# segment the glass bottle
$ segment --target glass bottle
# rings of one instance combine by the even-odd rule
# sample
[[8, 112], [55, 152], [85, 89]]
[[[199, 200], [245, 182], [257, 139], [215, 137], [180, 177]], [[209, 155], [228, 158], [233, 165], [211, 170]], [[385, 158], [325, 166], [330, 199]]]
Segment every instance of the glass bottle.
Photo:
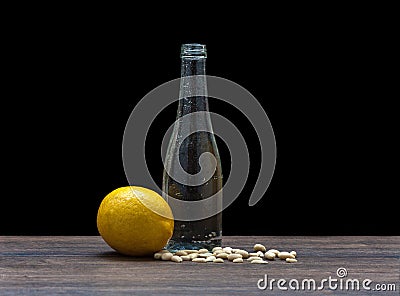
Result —
[[[214, 247], [221, 246], [222, 240], [222, 174], [220, 158], [212, 128], [208, 105], [206, 75], [205, 67], [206, 61], [206, 46], [201, 44], [183, 44], [181, 48], [181, 67], [180, 96], [176, 119], [165, 157], [162, 189], [164, 194], [168, 194], [165, 199], [172, 205], [173, 199], [191, 202], [184, 205], [171, 206], [175, 217], [174, 233], [166, 247], [170, 250], [206, 248], [210, 250]], [[182, 180], [173, 179], [178, 164], [188, 176]], [[183, 216], [191, 212], [196, 216], [194, 220], [178, 220]], [[189, 183], [195, 179], [191, 177], [198, 175], [200, 171], [206, 174], [201, 178], [200, 182]], [[216, 213], [211, 217], [209, 213]]]

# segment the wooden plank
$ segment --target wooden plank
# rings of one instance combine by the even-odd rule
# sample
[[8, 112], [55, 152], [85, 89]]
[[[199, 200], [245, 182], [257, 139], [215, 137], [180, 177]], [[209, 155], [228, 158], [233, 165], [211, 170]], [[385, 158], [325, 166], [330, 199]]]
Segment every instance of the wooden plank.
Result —
[[[281, 236], [275, 237], [261, 236], [239, 237], [224, 237], [223, 245], [251, 250], [255, 243], [265, 244], [267, 248], [274, 248], [288, 251], [295, 250], [298, 255], [298, 263], [291, 264], [278, 260], [262, 265], [245, 263], [235, 264], [228, 262], [221, 264], [184, 262], [179, 264], [171, 262], [157, 261], [150, 258], [137, 258], [122, 256], [115, 252], [99, 236], [0, 236], [0, 295], [146, 295], [150, 294], [165, 295], [260, 295], [264, 294], [287, 295], [291, 292], [297, 295], [310, 295], [311, 291], [305, 290], [280, 290], [276, 285], [270, 285], [264, 291], [257, 288], [257, 282], [267, 275], [268, 279], [286, 279], [286, 288], [291, 279], [294, 284], [305, 279], [312, 279], [316, 281], [316, 286], [324, 279], [330, 278], [341, 280], [335, 272], [340, 268], [347, 269], [347, 276], [341, 279], [371, 280], [371, 289], [377, 284], [395, 285], [396, 291], [379, 292], [379, 295], [399, 295], [400, 246], [400, 236], [358, 236], [338, 237], [334, 236], [294, 237]], [[329, 289], [327, 282], [322, 290], [313, 292], [319, 295], [345, 295], [351, 292], [340, 289]]]

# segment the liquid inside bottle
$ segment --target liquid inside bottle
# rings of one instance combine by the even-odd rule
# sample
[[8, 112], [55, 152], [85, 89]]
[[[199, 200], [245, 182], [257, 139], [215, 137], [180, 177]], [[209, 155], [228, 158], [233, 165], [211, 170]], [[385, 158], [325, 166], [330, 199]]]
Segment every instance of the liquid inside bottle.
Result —
[[[172, 207], [175, 219], [174, 233], [167, 246], [170, 250], [206, 248], [210, 250], [214, 247], [222, 245], [222, 172], [220, 159], [214, 135], [212, 131], [212, 125], [208, 110], [207, 87], [205, 73], [206, 50], [205, 45], [197, 44], [183, 44], [181, 50], [181, 75], [180, 98], [177, 113], [177, 117], [167, 150], [164, 163], [163, 186], [163, 192], [167, 194], [166, 198], [169, 203], [174, 199], [189, 202], [184, 205]], [[205, 201], [207, 199], [212, 202], [199, 203], [203, 206], [196, 207], [195, 220], [188, 219], [180, 220], [178, 219], [193, 210], [193, 202]], [[180, 165], [185, 174], [180, 174], [180, 181], [173, 177]], [[194, 176], [202, 177], [199, 182], [192, 182]], [[179, 120], [186, 116], [196, 114], [188, 120]], [[216, 213], [210, 217], [209, 213]], [[201, 219], [197, 217], [206, 217]]]

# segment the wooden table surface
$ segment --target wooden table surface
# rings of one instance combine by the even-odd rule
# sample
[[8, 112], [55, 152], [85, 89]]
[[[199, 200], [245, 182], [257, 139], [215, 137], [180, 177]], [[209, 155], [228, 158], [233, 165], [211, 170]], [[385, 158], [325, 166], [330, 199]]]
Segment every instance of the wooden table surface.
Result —
[[[400, 257], [400, 236], [315, 236], [299, 237], [239, 236], [223, 237], [223, 245], [251, 250], [255, 243], [262, 243], [268, 248], [273, 248], [283, 251], [297, 250], [298, 263], [287, 263], [281, 260], [271, 261], [267, 264], [251, 264], [246, 261], [241, 264], [227, 262], [219, 264], [213, 263], [197, 263], [186, 261], [179, 263], [160, 261], [149, 258], [134, 258], [120, 255], [114, 251], [98, 236], [0, 236], [0, 295], [187, 295], [399, 295]], [[266, 289], [259, 289], [265, 287], [265, 277], [269, 283]], [[357, 281], [360, 285], [357, 292]]]

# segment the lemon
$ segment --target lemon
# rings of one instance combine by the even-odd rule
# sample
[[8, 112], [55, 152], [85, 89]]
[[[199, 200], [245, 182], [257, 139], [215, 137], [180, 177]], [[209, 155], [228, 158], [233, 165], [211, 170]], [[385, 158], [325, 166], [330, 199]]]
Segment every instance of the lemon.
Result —
[[156, 192], [147, 188], [135, 186], [127, 186], [115, 189], [104, 197], [99, 207], [97, 215], [97, 227], [101, 236], [109, 246], [121, 254], [133, 256], [142, 256], [151, 255], [165, 246], [173, 234], [174, 222], [171, 209], [167, 202]]

